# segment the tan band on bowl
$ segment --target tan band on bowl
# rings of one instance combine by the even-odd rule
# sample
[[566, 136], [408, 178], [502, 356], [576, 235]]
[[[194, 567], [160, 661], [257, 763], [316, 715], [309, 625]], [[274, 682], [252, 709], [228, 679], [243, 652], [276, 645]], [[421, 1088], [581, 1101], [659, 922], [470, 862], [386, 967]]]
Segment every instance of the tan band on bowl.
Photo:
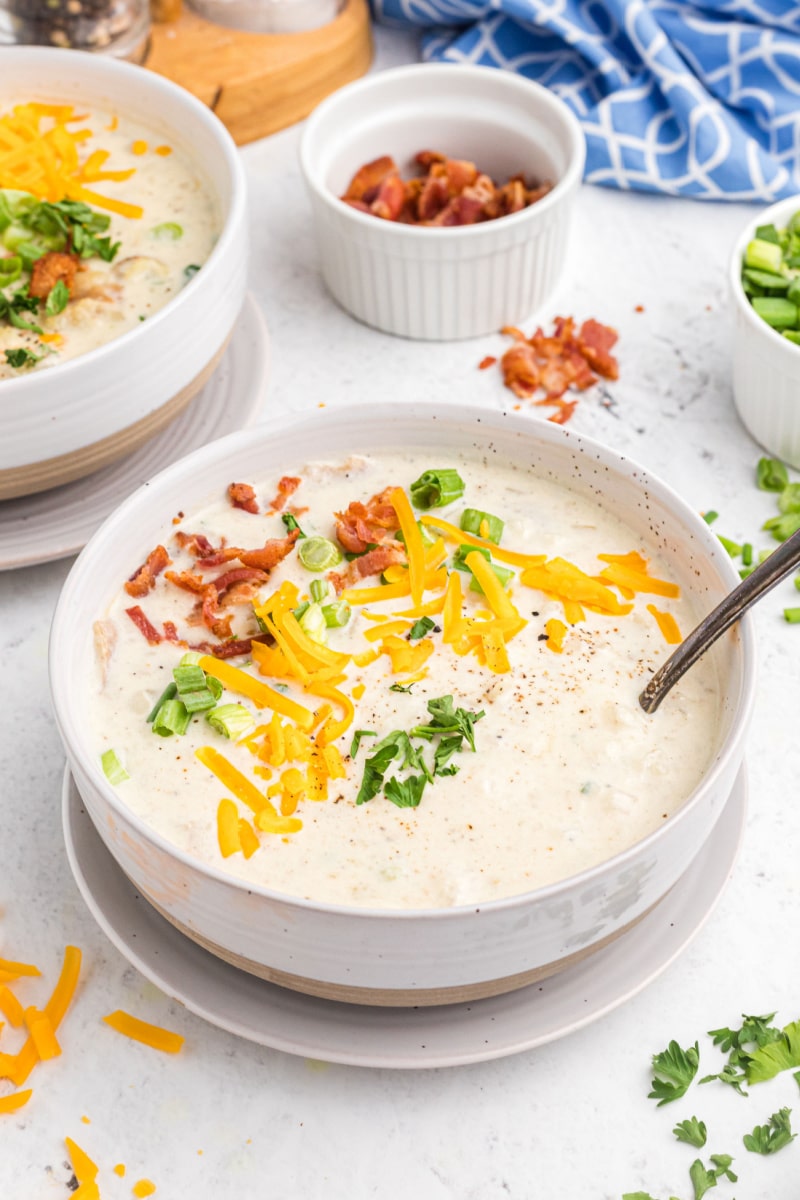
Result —
[[607, 946], [632, 928], [655, 908], [656, 904], [629, 923], [603, 938], [557, 961], [498, 979], [451, 987], [419, 989], [375, 989], [321, 981], [275, 969], [231, 952], [186, 926], [148, 897], [143, 897], [171, 924], [190, 939], [220, 959], [241, 970], [284, 988], [319, 998], [354, 1004], [389, 1007], [423, 1007], [477, 1000], [507, 993], [541, 981], [575, 965]]
[[161, 431], [178, 416], [209, 379], [224, 354], [229, 338], [194, 379], [163, 405], [140, 420], [120, 431], [96, 442], [69, 453], [23, 466], [0, 470], [0, 500], [28, 495], [63, 485], [90, 474], [135, 451]]

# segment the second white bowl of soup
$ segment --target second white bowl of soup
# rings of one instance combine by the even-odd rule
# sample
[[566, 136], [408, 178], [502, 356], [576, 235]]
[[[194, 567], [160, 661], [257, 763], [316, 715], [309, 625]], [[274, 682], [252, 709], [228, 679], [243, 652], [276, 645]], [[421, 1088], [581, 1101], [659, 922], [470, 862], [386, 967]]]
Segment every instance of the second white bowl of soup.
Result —
[[35, 492], [78, 478], [137, 448], [177, 415], [202, 386], [219, 361], [241, 309], [246, 283], [245, 179], [232, 140], [218, 119], [197, 100], [165, 79], [126, 63], [76, 52], [21, 47], [5, 56], [0, 84], [0, 402], [4, 416], [0, 466], [0, 499]]
[[565, 431], [506, 415], [420, 406], [392, 411], [342, 410], [219, 441], [171, 468], [124, 504], [81, 553], [60, 597], [50, 641], [51, 684], [57, 719], [77, 785], [102, 838], [145, 897], [188, 935], [244, 969], [298, 990], [361, 1003], [437, 1003], [502, 992], [550, 974], [621, 935], [674, 886], [712, 832], [739, 770], [753, 689], [753, 638], [745, 623], [688, 673], [653, 717], [640, 710], [638, 694], [672, 647], [736, 582], [729, 560], [703, 521], [666, 487], [615, 453]]

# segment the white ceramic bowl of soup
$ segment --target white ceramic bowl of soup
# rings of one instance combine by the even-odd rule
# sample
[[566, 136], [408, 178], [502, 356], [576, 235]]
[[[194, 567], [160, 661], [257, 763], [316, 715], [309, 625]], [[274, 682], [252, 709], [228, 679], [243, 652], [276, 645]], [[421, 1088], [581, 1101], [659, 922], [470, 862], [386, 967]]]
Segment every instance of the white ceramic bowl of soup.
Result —
[[777, 202], [750, 219], [735, 242], [729, 265], [729, 290], [734, 320], [732, 381], [734, 402], [740, 418], [754, 439], [769, 452], [795, 467], [800, 467], [800, 347], [781, 335], [757, 314], [742, 286], [742, 268], [745, 251], [759, 226], [772, 224], [778, 229], [784, 228], [800, 209], [800, 194]]
[[[420, 469], [464, 455], [512, 464], [525, 476], [565, 486], [594, 512], [599, 504], [660, 556], [699, 614], [707, 612], [738, 580], [728, 558], [703, 520], [670, 489], [632, 462], [586, 438], [524, 417], [459, 407], [448, 411], [421, 405], [382, 410], [374, 407], [332, 410], [302, 419], [285, 418], [258, 433], [235, 434], [187, 456], [127, 500], [93, 537], [74, 565], [57, 605], [50, 640], [50, 681], [55, 714], [71, 770], [87, 809], [107, 847], [143, 895], [189, 937], [246, 970], [296, 990], [353, 1002], [380, 1004], [432, 1004], [501, 993], [556, 972], [621, 935], [675, 887], [702, 846], [712, 837], [739, 770], [754, 693], [754, 637], [746, 619], [710, 652], [718, 683], [718, 709], [707, 731], [707, 760], [690, 794], [674, 794], [674, 772], [666, 771], [669, 817], [634, 844], [550, 884], [478, 902], [401, 909], [315, 900], [313, 879], [302, 897], [230, 874], [219, 855], [213, 863], [186, 852], [137, 815], [105, 777], [88, 717], [97, 693], [90, 668], [94, 655], [93, 628], [134, 568], [163, 536], [173, 513], [190, 513], [234, 480], [282, 476], [287, 464], [345, 461], [352, 454], [385, 452], [390, 431], [392, 444], [418, 450]], [[650, 674], [639, 665], [625, 685], [630, 721], [644, 720], [636, 698]], [[702, 703], [685, 715], [687, 728], [707, 718]], [[535, 592], [524, 601], [514, 592], [521, 608], [539, 610]], [[588, 695], [586, 703], [602, 713], [605, 695]], [[672, 697], [647, 721], [659, 722]], [[659, 665], [670, 649], [655, 643]], [[482, 721], [476, 726], [478, 740], [487, 735]], [[532, 718], [529, 737], [536, 739], [538, 726]], [[401, 812], [387, 804], [388, 821]]]
[[[478, 66], [428, 64], [396, 68], [349, 84], [326, 99], [309, 117], [302, 139], [300, 158], [312, 209], [323, 279], [335, 299], [354, 317], [385, 332], [413, 338], [445, 340], [479, 336], [525, 320], [550, 299], [565, 269], [574, 199], [581, 182], [586, 146], [580, 124], [566, 104], [546, 88], [509, 72]], [[516, 213], [476, 224], [436, 228], [384, 220], [356, 210], [340, 199], [358, 168], [384, 155], [394, 158], [404, 180], [411, 176], [414, 155], [423, 150], [435, 150], [455, 159], [468, 159], [500, 185], [516, 174], [554, 185], [546, 196]]]
[[[147, 162], [155, 183], [182, 163], [211, 226], [208, 255], [200, 268], [165, 304], [121, 334], [71, 359], [0, 379], [3, 437], [0, 449], [0, 499], [36, 492], [79, 478], [136, 449], [178, 415], [205, 382], [221, 358], [240, 311], [246, 288], [247, 229], [244, 173], [231, 138], [215, 115], [186, 91], [157, 75], [128, 63], [86, 53], [45, 48], [20, 47], [4, 52], [0, 82], [0, 112], [26, 101], [75, 106], [76, 112], [97, 115], [90, 148], [101, 148], [113, 137], [130, 137], [147, 145], [147, 154], [120, 162], [112, 151], [107, 168]], [[125, 182], [91, 184], [95, 190], [125, 200]], [[119, 268], [134, 272], [145, 257], [139, 248], [134, 265]], [[186, 244], [200, 230], [183, 230]], [[172, 154], [155, 155], [157, 146], [168, 147]], [[115, 262], [126, 257], [124, 240]], [[158, 260], [159, 250], [156, 244], [150, 253]]]

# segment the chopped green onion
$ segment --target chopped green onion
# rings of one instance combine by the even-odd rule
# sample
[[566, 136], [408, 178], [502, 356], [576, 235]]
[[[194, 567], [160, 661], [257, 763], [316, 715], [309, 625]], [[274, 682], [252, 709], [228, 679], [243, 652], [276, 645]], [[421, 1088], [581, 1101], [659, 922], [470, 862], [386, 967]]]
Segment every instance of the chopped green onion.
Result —
[[800, 513], [796, 512], [792, 512], [770, 519], [763, 524], [762, 528], [767, 531], [771, 532], [773, 537], [778, 541], [783, 542], [800, 528]]
[[743, 565], [747, 567], [751, 566], [753, 559], [753, 546], [750, 542], [743, 544], [741, 556]]
[[241, 737], [254, 726], [255, 722], [250, 712], [243, 705], [236, 703], [230, 703], [216, 708], [207, 713], [206, 719], [216, 731], [228, 738], [235, 740]]
[[206, 682], [206, 676], [204, 670], [198, 665], [180, 665], [173, 669], [173, 677], [179, 694], [205, 688]]
[[741, 568], [739, 572], [739, 577], [743, 580], [749, 577], [753, 573], [756, 568], [753, 564], [750, 566]]
[[5, 257], [0, 257], [0, 287], [4, 287], [16, 281], [20, 276], [22, 269], [22, 259], [18, 256], [7, 256]]
[[334, 628], [340, 628], [347, 625], [351, 617], [351, 607], [345, 600], [338, 600], [322, 606], [321, 610], [327, 627]]
[[436, 624], [429, 616], [422, 616], [410, 629], [406, 636], [407, 640], [412, 641], [421, 639], [428, 633], [436, 628]]
[[[507, 585], [510, 579], [514, 578], [514, 572], [493, 562], [490, 565], [495, 575], [503, 587]], [[477, 578], [473, 575], [470, 582], [470, 590], [484, 595], [483, 589]]]
[[312, 602], [321, 603], [329, 598], [331, 594], [331, 587], [327, 580], [320, 580], [316, 579], [311, 581], [309, 588]]
[[153, 719], [152, 726], [153, 732], [160, 736], [183, 735], [186, 731], [190, 722], [190, 714], [182, 701], [176, 698], [165, 700]]
[[102, 754], [101, 759], [101, 763], [103, 771], [110, 784], [115, 785], [128, 780], [130, 776], [120, 761], [114, 749], [109, 749]]
[[409, 490], [412, 502], [416, 508], [426, 509], [448, 505], [462, 496], [465, 489], [465, 484], [455, 469], [434, 469], [426, 471], [411, 485]]
[[796, 512], [800, 511], [800, 484], [796, 483], [789, 483], [781, 492], [777, 501], [780, 512], [784, 514], [791, 512]]
[[[491, 514], [476, 509], [468, 508], [462, 513], [460, 524], [462, 530], [487, 539], [498, 545], [501, 540], [504, 528], [503, 520]], [[483, 533], [484, 521], [487, 532]]]
[[763, 457], [758, 460], [756, 482], [759, 489], [770, 491], [781, 492], [789, 483], [786, 466], [780, 460]]
[[452, 565], [459, 570], [468, 572], [469, 570], [466, 564], [466, 556], [474, 552], [480, 554], [489, 562], [491, 562], [491, 553], [488, 548], [465, 545], [460, 545], [454, 554]]
[[297, 548], [298, 555], [303, 566], [310, 571], [320, 572], [338, 565], [342, 560], [342, 553], [335, 544], [328, 539], [320, 536], [303, 539]]
[[796, 575], [794, 579], [794, 585], [797, 590], [800, 590], [800, 575]]
[[792, 608], [788, 608], [784, 609], [784, 616], [786, 621], [791, 624], [800, 623], [800, 608], [796, 607]]
[[762, 288], [770, 289], [780, 291], [787, 292], [790, 284], [789, 277], [775, 273], [747, 268], [743, 272], [744, 278]]
[[177, 692], [177, 683], [171, 682], [166, 687], [150, 711], [146, 718], [146, 723], [152, 723], [159, 711], [162, 705], [176, 696]]
[[718, 539], [731, 558], [738, 557], [741, 553], [742, 549], [741, 545], [721, 535], [718, 535]]
[[63, 279], [58, 279], [53, 287], [48, 294], [45, 305], [45, 312], [47, 316], [53, 316], [62, 312], [66, 307], [69, 301], [70, 297], [69, 289]]
[[768, 325], [777, 330], [790, 329], [797, 326], [800, 321], [800, 312], [797, 305], [782, 297], [756, 296], [751, 301], [753, 309]]
[[286, 528], [288, 533], [294, 532], [296, 530], [298, 534], [298, 538], [302, 539], [306, 538], [306, 534], [302, 530], [294, 515], [289, 513], [285, 513], [280, 517]]
[[201, 267], [197, 264], [190, 264], [185, 267], [183, 272], [184, 278], [187, 283], [200, 271]]
[[793, 344], [800, 345], [800, 330], [783, 329], [782, 332], [782, 336]]
[[305, 601], [292, 610], [295, 618], [299, 622], [310, 606], [310, 601]]
[[778, 231], [773, 223], [758, 226], [755, 231], [755, 238], [759, 240], [776, 244], [780, 243]]
[[154, 237], [160, 240], [166, 239], [171, 240], [179, 240], [183, 235], [184, 231], [181, 225], [174, 222], [164, 222], [152, 228], [151, 233]]
[[745, 267], [776, 273], [780, 271], [782, 260], [782, 253], [780, 245], [777, 241], [761, 239], [757, 237], [750, 241], [745, 249], [744, 262]]
[[300, 626], [308, 637], [317, 644], [324, 645], [327, 641], [327, 623], [320, 604], [312, 603], [307, 606], [305, 611], [299, 619]]
[[709, 510], [703, 514], [703, 519], [706, 523], [710, 525], [718, 519], [719, 515], [717, 511], [713, 510]]
[[761, 564], [774, 552], [769, 549], [763, 549], [758, 552], [758, 563]]
[[[431, 546], [435, 543], [436, 537], [427, 526], [423, 525], [421, 521], [416, 521], [424, 546]], [[395, 535], [396, 540], [405, 545], [405, 537], [402, 531], [399, 529]]]
[[198, 690], [181, 693], [180, 698], [189, 713], [192, 714], [208, 710], [214, 707], [217, 703], [219, 696], [214, 694], [209, 688], [198, 689]]
[[203, 657], [201, 653], [196, 651], [188, 651], [183, 654], [180, 660], [179, 666], [199, 665], [201, 658]]

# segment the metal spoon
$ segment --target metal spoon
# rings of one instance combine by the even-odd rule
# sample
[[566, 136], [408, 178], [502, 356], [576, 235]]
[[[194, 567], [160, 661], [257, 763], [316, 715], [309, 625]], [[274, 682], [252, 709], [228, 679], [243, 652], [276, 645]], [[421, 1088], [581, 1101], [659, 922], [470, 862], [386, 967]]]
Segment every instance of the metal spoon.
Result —
[[742, 614], [800, 563], [800, 530], [794, 533], [702, 620], [653, 676], [639, 697], [640, 706], [649, 714], [654, 713], [670, 689], [705, 652]]

